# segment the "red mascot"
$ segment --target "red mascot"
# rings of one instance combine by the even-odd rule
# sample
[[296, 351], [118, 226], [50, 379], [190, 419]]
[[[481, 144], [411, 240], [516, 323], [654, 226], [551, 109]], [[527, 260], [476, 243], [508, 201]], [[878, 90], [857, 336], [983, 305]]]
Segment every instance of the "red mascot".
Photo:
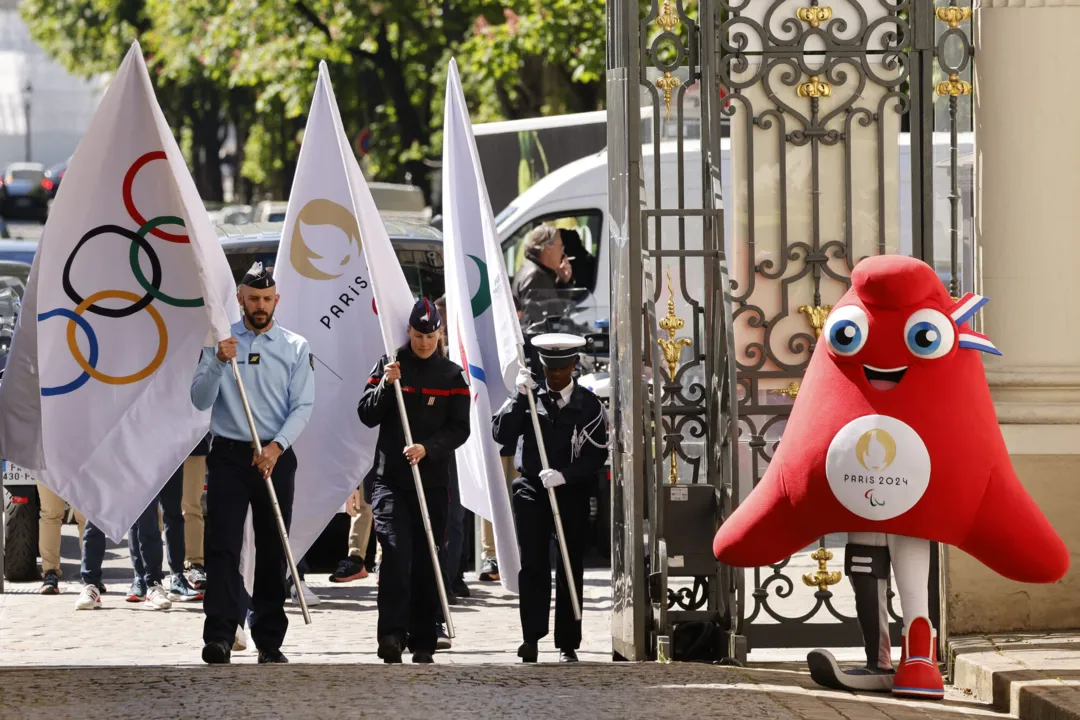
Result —
[[[1001, 434], [979, 352], [1000, 353], [986, 337], [971, 330], [966, 323], [988, 300], [970, 293], [956, 303], [927, 263], [896, 255], [867, 258], [854, 268], [851, 287], [828, 317], [775, 456], [759, 484], [717, 532], [712, 549], [718, 560], [733, 567], [772, 565], [830, 533], [849, 532], [845, 569], [856, 590], [856, 609], [867, 645], [867, 667], [841, 674], [830, 654], [817, 650], [808, 657], [815, 680], [828, 687], [889, 691], [899, 696], [942, 698], [944, 691], [936, 654], [936, 634], [929, 620], [928, 588], [930, 540], [957, 546], [1008, 579], [1045, 584], [1061, 579], [1069, 567], [1069, 551], [1017, 479]], [[891, 562], [905, 622], [900, 665], [892, 673], [884, 599]]]

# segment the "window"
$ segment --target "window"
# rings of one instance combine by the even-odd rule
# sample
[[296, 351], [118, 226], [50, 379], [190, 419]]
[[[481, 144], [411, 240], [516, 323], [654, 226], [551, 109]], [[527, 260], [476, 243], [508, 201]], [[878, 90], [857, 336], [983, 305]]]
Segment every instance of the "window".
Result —
[[[530, 231], [543, 224], [551, 224], [561, 229], [576, 230], [580, 235], [584, 252], [592, 262], [584, 263], [571, 263], [575, 266], [573, 278], [577, 287], [587, 288], [590, 292], [595, 289], [600, 241], [603, 217], [601, 211], [596, 208], [592, 209], [551, 214], [533, 219], [522, 225], [503, 244], [504, 256], [508, 273], [511, 279], [520, 268], [524, 259], [524, 240]], [[577, 257], [575, 249], [568, 249], [568, 253], [572, 258]]]

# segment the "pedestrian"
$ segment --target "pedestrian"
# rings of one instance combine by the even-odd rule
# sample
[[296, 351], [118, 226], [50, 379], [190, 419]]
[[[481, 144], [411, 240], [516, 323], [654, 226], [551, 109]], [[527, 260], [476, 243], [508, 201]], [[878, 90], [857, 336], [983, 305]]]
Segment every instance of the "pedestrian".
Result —
[[[245, 595], [239, 568], [246, 515], [251, 507], [256, 551], [250, 629], [252, 639], [259, 652], [258, 663], [287, 663], [280, 649], [289, 624], [283, 607], [288, 596], [285, 579], [286, 558], [265, 479], [271, 478], [286, 529], [290, 524], [297, 462], [292, 446], [309, 420], [314, 403], [314, 360], [306, 339], [279, 326], [272, 318], [279, 298], [272, 275], [256, 262], [242, 279], [237, 296], [245, 316], [232, 326], [233, 336], [203, 350], [192, 384], [191, 395], [196, 409], [211, 410], [211, 449], [208, 458], [205, 616], [202, 659], [209, 664], [228, 663]], [[228, 364], [236, 357], [263, 452], [257, 455], [239, 389]]]
[[350, 518], [350, 528], [347, 557], [341, 561], [329, 580], [333, 583], [346, 583], [366, 578], [369, 572], [366, 566], [366, 558], [373, 525], [373, 520], [371, 507], [364, 497], [363, 487], [360, 487], [352, 493], [346, 502], [346, 511]]
[[[583, 559], [588, 527], [592, 483], [607, 461], [608, 432], [606, 410], [597, 396], [574, 381], [573, 376], [585, 339], [572, 335], [547, 333], [534, 339], [547, 384], [536, 395], [536, 408], [550, 469], [543, 469], [526, 394], [534, 382], [531, 373], [522, 367], [517, 379], [518, 395], [506, 401], [494, 417], [493, 432], [496, 443], [516, 445], [515, 463], [521, 475], [514, 480], [512, 501], [521, 563], [519, 574], [519, 605], [523, 639], [517, 655], [525, 662], [537, 662], [539, 641], [548, 634], [551, 598], [550, 553], [555, 522], [547, 490], [554, 487], [577, 595], [581, 600], [583, 587]], [[582, 633], [580, 620], [576, 620], [561, 557], [556, 561], [556, 583], [555, 646], [560, 650], [560, 662], [576, 662]]]
[[[467, 440], [470, 430], [470, 393], [462, 368], [437, 352], [442, 318], [430, 300], [421, 297], [411, 313], [408, 330], [409, 342], [397, 351], [395, 360], [384, 356], [371, 373], [366, 390], [359, 403], [358, 416], [367, 427], [380, 427], [375, 459], [375, 476], [372, 483], [372, 507], [378, 540], [382, 550], [378, 590], [378, 656], [388, 663], [398, 663], [406, 646], [413, 654], [413, 663], [432, 663], [437, 641], [437, 610], [440, 600], [411, 466], [417, 465], [423, 482], [427, 510], [436, 544], [442, 543], [447, 524], [450, 471], [454, 451]], [[393, 384], [399, 379], [414, 443], [407, 446]]]
[[[184, 574], [185, 550], [185, 521], [181, 510], [185, 469], [181, 466], [173, 474], [157, 496], [144, 511], [128, 533], [128, 540], [131, 560], [135, 574], [127, 599], [128, 603], [145, 601], [152, 608], [164, 610], [171, 608], [171, 602], [189, 602], [203, 599], [203, 593], [192, 588]], [[159, 505], [162, 513], [169, 565], [172, 572], [168, 593], [163, 586], [163, 559], [161, 530], [159, 526]]]
[[185, 461], [183, 467], [183, 480], [182, 511], [184, 523], [185, 543], [185, 567], [187, 571], [187, 579], [192, 588], [205, 591], [204, 541], [205, 529], [202, 502], [206, 481], [206, 457], [209, 452], [209, 433], [196, 447]]
[[98, 609], [102, 607], [100, 596], [106, 594], [107, 590], [102, 581], [102, 569], [106, 547], [106, 538], [103, 532], [90, 520], [86, 520], [82, 538], [82, 559], [80, 576], [84, 587], [76, 601], [76, 610], [87, 610]]
[[[39, 593], [45, 595], [59, 595], [59, 582], [62, 576], [60, 552], [63, 522], [66, 512], [66, 502], [39, 481], [37, 486], [40, 505], [39, 516], [39, 536], [38, 541], [43, 580]], [[86, 522], [84, 516], [74, 509], [81, 544]]]

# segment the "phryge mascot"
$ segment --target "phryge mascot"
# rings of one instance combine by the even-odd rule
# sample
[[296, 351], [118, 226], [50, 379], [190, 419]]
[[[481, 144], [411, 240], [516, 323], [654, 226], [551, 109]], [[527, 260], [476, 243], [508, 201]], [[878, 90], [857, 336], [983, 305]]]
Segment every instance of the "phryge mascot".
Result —
[[[928, 594], [930, 540], [957, 546], [1007, 578], [1021, 582], [1050, 583], [1062, 578], [1069, 566], [1069, 551], [1017, 479], [1001, 435], [979, 352], [1000, 354], [987, 337], [971, 330], [966, 323], [988, 300], [970, 293], [956, 303], [928, 264], [905, 256], [880, 256], [862, 260], [852, 272], [852, 286], [830, 314], [813, 354], [781, 441], [763, 479], [714, 536], [713, 551], [719, 561], [739, 568], [774, 564], [828, 533], [849, 532], [845, 568], [855, 588], [857, 615], [867, 648], [867, 667], [841, 673], [829, 653], [815, 650], [808, 658], [815, 681], [832, 688], [891, 692], [896, 695], [940, 699], [945, 694], [936, 656], [936, 633], [929, 619]], [[891, 560], [905, 623], [901, 662], [892, 673], [884, 592]]]

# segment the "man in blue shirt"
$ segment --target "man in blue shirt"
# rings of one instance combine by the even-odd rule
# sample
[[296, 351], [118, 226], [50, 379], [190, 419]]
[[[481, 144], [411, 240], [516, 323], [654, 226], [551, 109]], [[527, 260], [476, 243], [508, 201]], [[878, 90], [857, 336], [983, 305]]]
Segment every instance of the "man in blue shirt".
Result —
[[[191, 387], [192, 403], [201, 410], [211, 409], [211, 450], [207, 460], [206, 587], [203, 660], [209, 664], [228, 663], [239, 619], [244, 617], [247, 602], [239, 566], [245, 520], [250, 503], [257, 549], [250, 632], [259, 652], [259, 663], [287, 663], [280, 649], [288, 626], [284, 605], [288, 594], [285, 577], [286, 559], [264, 478], [271, 478], [286, 527], [290, 525], [297, 461], [291, 447], [308, 422], [314, 403], [314, 359], [304, 338], [277, 325], [272, 318], [279, 298], [272, 276], [257, 262], [242, 279], [237, 295], [245, 318], [232, 326], [233, 336], [203, 351]], [[236, 358], [264, 452], [256, 454], [240, 393], [229, 364]]]

